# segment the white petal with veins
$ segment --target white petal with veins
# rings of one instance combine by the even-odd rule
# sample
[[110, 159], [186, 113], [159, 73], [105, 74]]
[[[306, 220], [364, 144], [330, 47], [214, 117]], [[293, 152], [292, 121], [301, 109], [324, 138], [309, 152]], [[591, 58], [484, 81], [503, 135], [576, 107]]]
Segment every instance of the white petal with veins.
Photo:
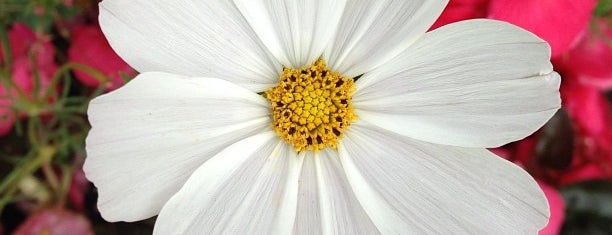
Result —
[[111, 46], [130, 65], [140, 72], [159, 71], [191, 76], [222, 78], [257, 92], [265, 90], [276, 83], [282, 67], [270, 54], [235, 6], [232, 1], [222, 0], [185, 1], [179, 0], [105, 0], [100, 5], [100, 25]]
[[88, 114], [92, 128], [86, 140], [87, 157], [84, 166], [84, 170], [88, 179], [99, 189], [98, 207], [103, 217], [108, 221], [133, 221], [145, 219], [158, 214], [163, 205], [178, 190], [197, 167], [228, 146], [244, 138], [270, 129], [269, 107], [264, 98], [243, 88], [223, 80], [208, 78], [190, 78], [162, 73], [143, 73], [120, 89], [94, 99], [90, 104]]
[[299, 157], [293, 149], [278, 138], [275, 133], [270, 131], [248, 138], [229, 147], [202, 165], [189, 179], [178, 193], [165, 205], [160, 214], [155, 225], [154, 234], [288, 234], [292, 231], [296, 210], [299, 169], [301, 168], [303, 156]]
[[328, 42], [335, 32], [346, 3], [346, 0], [278, 0], [274, 1], [266, 0], [235, 0], [236, 4], [262, 41], [284, 66], [297, 69], [309, 65], [319, 58]]
[[364, 75], [356, 82], [357, 90], [352, 98], [356, 113], [360, 119], [406, 136], [434, 143], [470, 147], [496, 147], [528, 136], [544, 124], [556, 111], [560, 106], [560, 97], [559, 93], [560, 77], [553, 71], [550, 61], [550, 49], [546, 43], [532, 34], [508, 23], [489, 20], [471, 20], [445, 26], [427, 34], [409, 49], [388, 63]]
[[521, 168], [483, 149], [467, 148], [438, 145], [419, 141], [398, 135], [364, 123], [354, 123], [339, 147], [340, 160], [346, 172], [348, 180], [355, 192], [358, 199], [374, 223], [383, 234], [534, 234], [547, 223], [549, 214], [547, 200], [534, 179]]
[[337, 71], [348, 77], [355, 77], [371, 70], [390, 60], [404, 50], [425, 33], [441, 13], [449, 0], [415, 0], [411, 1], [401, 0], [354, 0], [348, 2], [336, 34], [327, 48], [323, 56], [332, 70]]
[[355, 197], [353, 191], [346, 178], [336, 150], [326, 149], [316, 154], [312, 152], [308, 152], [305, 157], [300, 178], [299, 188], [297, 213], [294, 234], [380, 234]]

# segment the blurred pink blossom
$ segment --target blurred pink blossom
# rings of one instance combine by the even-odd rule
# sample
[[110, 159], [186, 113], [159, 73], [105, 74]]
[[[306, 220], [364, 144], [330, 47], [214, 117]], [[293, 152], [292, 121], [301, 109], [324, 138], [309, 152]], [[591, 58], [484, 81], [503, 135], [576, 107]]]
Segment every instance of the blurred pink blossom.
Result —
[[612, 89], [612, 46], [610, 43], [612, 39], [612, 29], [606, 19], [600, 18], [595, 18], [591, 27], [586, 29], [582, 35], [579, 42], [574, 48], [555, 60], [555, 66], [570, 73], [574, 74], [576, 79], [580, 82], [586, 84], [605, 90]]
[[94, 234], [89, 221], [83, 215], [72, 212], [60, 207], [43, 210], [28, 217], [26, 221], [19, 226], [13, 234], [16, 235], [52, 234], [72, 234], [85, 235]]
[[605, 130], [612, 124], [612, 116], [609, 109], [609, 103], [602, 93], [596, 88], [582, 84], [575, 79], [573, 74], [569, 73], [565, 73], [564, 76], [565, 80], [560, 89], [564, 108], [565, 107], [574, 124], [574, 128], [579, 132], [579, 134], [592, 136], [597, 135]]
[[[36, 89], [36, 83], [39, 82], [38, 91], [41, 95], [49, 85], [54, 74], [58, 68], [54, 60], [55, 50], [49, 37], [37, 34], [25, 24], [15, 23], [9, 31], [8, 36], [11, 50], [12, 66], [12, 79], [16, 86], [20, 90], [25, 94], [27, 99], [32, 99], [34, 95], [39, 95], [33, 93]], [[0, 136], [7, 134], [10, 130], [15, 120], [14, 114], [9, 110], [18, 95], [14, 89], [8, 89], [2, 84], [0, 84]], [[0, 61], [6, 62], [3, 56], [2, 48], [0, 48]]]
[[596, 4], [598, 0], [582, 0], [578, 1], [574, 0], [490, 0], [488, 12], [488, 18], [496, 19], [506, 21], [514, 24], [532, 32], [545, 40], [550, 44], [552, 51], [552, 57], [555, 57], [570, 49], [573, 44], [577, 43], [580, 34], [587, 27]]
[[612, 179], [612, 115], [610, 112], [610, 104], [601, 91], [594, 87], [583, 84], [573, 77], [575, 75], [567, 73], [566, 80], [561, 89], [561, 93], [564, 105], [574, 125], [576, 131], [574, 149], [574, 156], [570, 167], [559, 173], [558, 179], [558, 183], [564, 185], [588, 180], [599, 179]]
[[85, 177], [82, 167], [82, 162], [76, 168], [73, 173], [71, 182], [68, 193], [68, 199], [71, 203], [74, 208], [78, 211], [83, 211], [85, 208], [85, 194], [89, 187], [89, 181]]
[[444, 25], [464, 20], [476, 18], [484, 18], [487, 14], [487, 9], [489, 0], [451, 0], [446, 7], [439, 18], [436, 21], [430, 29], [431, 30], [435, 29]]
[[560, 185], [567, 185], [584, 181], [602, 179], [612, 179], [612, 129], [607, 129], [607, 130], [597, 135], [589, 136], [579, 136], [577, 139], [577, 145], [574, 154], [572, 165], [560, 173], [557, 180]]
[[548, 223], [546, 227], [539, 232], [539, 235], [555, 235], [560, 234], [561, 229], [565, 216], [565, 204], [563, 199], [560, 194], [556, 189], [545, 184], [541, 182], [537, 182], [543, 191], [548, 201], [550, 210], [550, 218]]
[[[130, 67], [127, 63], [116, 54], [110, 46], [98, 25], [93, 26], [85, 26], [75, 30], [72, 37], [73, 41], [69, 49], [69, 60], [73, 62], [84, 64], [97, 70], [111, 79], [107, 87], [109, 90], [116, 89], [125, 83], [121, 75], [123, 73], [130, 77], [136, 74], [135, 70]], [[101, 82], [88, 74], [76, 69], [75, 74], [79, 81], [88, 86], [99, 87]]]
[[48, 85], [53, 75], [58, 68], [54, 60], [55, 50], [49, 37], [45, 35], [38, 35], [25, 24], [15, 23], [9, 33], [9, 39], [11, 46], [11, 50], [13, 61], [13, 79], [22, 90], [28, 94], [34, 91], [34, 79], [39, 78], [42, 86]]

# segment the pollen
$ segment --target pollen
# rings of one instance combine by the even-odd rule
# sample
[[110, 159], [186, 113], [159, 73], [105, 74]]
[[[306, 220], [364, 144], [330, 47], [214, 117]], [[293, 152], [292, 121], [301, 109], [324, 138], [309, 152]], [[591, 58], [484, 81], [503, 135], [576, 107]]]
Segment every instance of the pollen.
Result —
[[272, 126], [275, 132], [285, 141], [293, 146], [297, 151], [320, 150], [329, 147], [336, 149], [338, 142], [351, 122], [357, 119], [352, 106], [352, 96], [355, 90], [354, 80], [329, 69], [323, 60], [319, 59], [311, 65], [298, 69], [284, 68], [278, 84], [265, 92], [265, 96], [271, 103], [273, 121]]

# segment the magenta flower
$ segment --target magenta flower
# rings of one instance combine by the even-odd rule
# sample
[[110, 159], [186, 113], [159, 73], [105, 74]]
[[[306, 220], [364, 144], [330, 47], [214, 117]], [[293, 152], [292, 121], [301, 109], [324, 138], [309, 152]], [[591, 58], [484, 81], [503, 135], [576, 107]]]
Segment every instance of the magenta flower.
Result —
[[506, 21], [514, 24], [532, 32], [545, 40], [550, 44], [552, 51], [552, 57], [559, 56], [577, 42], [579, 34], [587, 27], [597, 1], [598, 0], [497, 0], [490, 0], [488, 18], [496, 19]]
[[565, 216], [565, 203], [562, 197], [558, 191], [554, 188], [541, 182], [537, 182], [543, 191], [548, 201], [550, 209], [550, 218], [547, 226], [538, 233], [540, 235], [556, 235], [560, 234], [561, 229]]
[[[58, 68], [54, 60], [55, 50], [49, 38], [44, 35], [38, 35], [34, 32], [26, 24], [17, 23], [12, 26], [8, 33], [9, 41], [11, 47], [12, 69], [12, 78], [17, 87], [15, 88], [8, 88], [0, 83], [0, 136], [9, 132], [15, 120], [15, 114], [11, 111], [11, 107], [18, 95], [16, 89], [18, 89], [26, 95], [25, 99], [31, 99], [35, 96], [44, 93], [44, 91], [49, 85], [54, 74]], [[36, 79], [39, 83], [38, 94], [34, 94]], [[0, 61], [4, 61], [3, 54], [0, 47]]]
[[482, 18], [486, 17], [487, 13], [488, 5], [489, 0], [451, 0], [438, 19], [434, 23], [431, 28], [432, 30], [438, 28], [447, 24], [457, 22], [463, 20], [478, 18]]
[[90, 224], [86, 217], [59, 207], [57, 208], [51, 208], [42, 210], [28, 217], [26, 221], [19, 226], [13, 234], [16, 235], [22, 235], [63, 234], [93, 235], [94, 234]]
[[591, 27], [585, 29], [577, 45], [565, 54], [554, 61], [556, 66], [560, 67], [563, 70], [573, 74], [576, 79], [580, 82], [604, 90], [612, 89], [612, 34], [612, 28], [606, 19], [600, 18], [595, 18]]
[[[76, 29], [72, 35], [72, 43], [69, 49], [68, 53], [70, 61], [83, 64], [92, 67], [111, 79], [107, 84], [103, 84], [110, 90], [118, 88], [125, 83], [121, 75], [124, 74], [129, 77], [133, 76], [136, 72], [122, 59], [112, 50], [98, 25], [94, 26], [86, 26]], [[80, 70], [75, 70], [74, 72], [77, 79], [84, 84], [88, 86], [96, 87], [101, 85], [100, 81], [92, 76]]]

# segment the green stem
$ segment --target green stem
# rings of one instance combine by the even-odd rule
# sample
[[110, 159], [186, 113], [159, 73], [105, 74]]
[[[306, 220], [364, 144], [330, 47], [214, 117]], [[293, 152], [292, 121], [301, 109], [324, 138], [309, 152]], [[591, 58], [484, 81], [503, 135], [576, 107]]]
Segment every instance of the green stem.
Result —
[[54, 171], [54, 170], [50, 162], [45, 162], [47, 163], [43, 164], [41, 168], [44, 175], [47, 181], [51, 187], [54, 192], [55, 192], [59, 191], [60, 187], [59, 179], [58, 178]]
[[5, 70], [10, 74], [11, 74], [12, 66], [12, 61], [11, 50], [8, 35], [6, 28], [2, 27], [0, 27], [0, 41], [2, 49], [4, 61]]
[[64, 205], [66, 202], [66, 200], [71, 184], [75, 167], [74, 165], [65, 165], [63, 166], [62, 167], [62, 174], [65, 176], [62, 179], [61, 184], [58, 191], [57, 190], [58, 205]]
[[49, 145], [43, 146], [38, 149], [37, 154], [30, 158], [27, 158], [10, 173], [0, 184], [0, 214], [5, 205], [11, 201], [18, 187], [20, 180], [27, 176], [32, 174], [43, 165], [47, 163], [51, 162], [54, 155], [57, 150], [54, 146]]
[[45, 101], [50, 96], [52, 91], [54, 91], [54, 88], [61, 78], [63, 74], [72, 70], [79, 70], [88, 74], [92, 76], [102, 84], [108, 83], [109, 79], [105, 75], [94, 69], [88, 66], [82, 64], [69, 62], [60, 67], [53, 77], [51, 81], [50, 85], [45, 92], [44, 97]]

